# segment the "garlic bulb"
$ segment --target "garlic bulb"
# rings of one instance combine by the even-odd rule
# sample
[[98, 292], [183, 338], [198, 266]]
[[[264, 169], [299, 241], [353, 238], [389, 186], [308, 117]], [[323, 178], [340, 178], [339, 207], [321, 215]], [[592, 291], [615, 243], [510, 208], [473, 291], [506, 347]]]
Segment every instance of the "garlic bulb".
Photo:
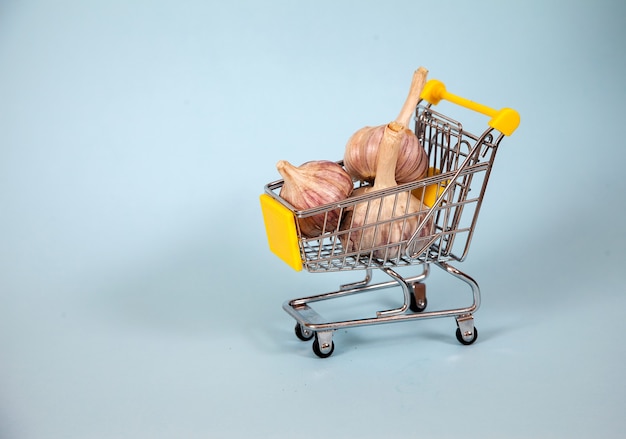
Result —
[[[340, 225], [340, 240], [345, 252], [355, 252], [367, 257], [370, 253], [374, 258], [388, 260], [400, 257], [405, 253], [410, 240], [426, 217], [429, 209], [408, 190], [406, 191], [370, 199], [356, 204], [353, 208], [346, 211]], [[402, 125], [392, 122], [386, 126], [380, 146], [380, 155], [374, 186], [360, 188], [354, 192], [354, 196], [379, 191], [397, 186], [394, 175], [402, 134]], [[420, 231], [419, 238], [413, 241], [408, 251], [412, 254], [418, 251], [427, 244], [433, 232], [432, 216]]]
[[[279, 172], [284, 179], [284, 183], [280, 191], [279, 195], [299, 210], [306, 210], [330, 203], [334, 203], [344, 200], [350, 196], [354, 188], [352, 179], [342, 166], [332, 161], [323, 160], [309, 161], [297, 167], [282, 159], [276, 165]], [[336, 229], [339, 222], [340, 211], [338, 209], [327, 212], [297, 219], [302, 236], [313, 238]]]
[[[369, 126], [363, 127], [352, 135], [347, 143], [344, 155], [344, 165], [349, 174], [355, 179], [372, 182], [376, 176], [377, 158], [381, 140], [385, 129], [385, 125], [373, 127]], [[402, 132], [400, 150], [395, 170], [395, 180], [399, 184], [415, 181], [425, 176], [428, 168], [428, 158], [426, 152], [413, 132], [405, 127]]]
[[[411, 182], [423, 178], [426, 174], [428, 167], [428, 158], [426, 152], [416, 136], [408, 127], [420, 97], [428, 70], [421, 66], [414, 72], [409, 92], [400, 112], [394, 122], [402, 126], [398, 156], [395, 171], [395, 180], [398, 184]], [[376, 176], [378, 157], [378, 152], [386, 125], [367, 126], [359, 130], [352, 135], [347, 143], [344, 155], [344, 165], [346, 169], [354, 179], [372, 182]]]
[[[396, 195], [392, 195], [357, 204], [354, 209], [346, 212], [341, 221], [340, 229], [347, 232], [340, 234], [340, 241], [345, 252], [350, 253], [354, 252], [366, 257], [371, 253], [372, 257], [382, 259], [389, 260], [404, 256], [406, 249], [411, 256], [423, 248], [430, 241], [433, 231], [433, 221], [431, 217], [420, 231], [415, 240], [407, 248], [408, 242], [416, 231], [428, 212], [428, 207], [407, 192], [403, 192]], [[361, 188], [354, 195], [359, 195]]]

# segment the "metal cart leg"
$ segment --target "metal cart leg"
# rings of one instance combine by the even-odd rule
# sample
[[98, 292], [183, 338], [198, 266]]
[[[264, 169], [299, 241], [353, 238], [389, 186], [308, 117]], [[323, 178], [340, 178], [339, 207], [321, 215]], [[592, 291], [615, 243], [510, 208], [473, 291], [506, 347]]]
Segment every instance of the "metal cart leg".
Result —
[[480, 289], [476, 281], [468, 275], [464, 273], [458, 269], [444, 262], [435, 262], [438, 266], [446, 271], [450, 274], [466, 283], [471, 287], [473, 295], [473, 302], [472, 306], [468, 308], [468, 313], [473, 313], [479, 308], [481, 300], [480, 295]]
[[366, 286], [369, 285], [372, 279], [373, 272], [372, 268], [367, 268], [365, 277], [363, 280], [351, 283], [340, 285], [339, 291], [344, 291], [361, 288]]
[[456, 337], [459, 342], [465, 345], [470, 345], [476, 341], [478, 334], [477, 328], [475, 328], [474, 323], [473, 313], [479, 308], [481, 300], [480, 293], [480, 289], [476, 281], [468, 275], [444, 262], [438, 262], [437, 265], [448, 272], [450, 274], [466, 283], [471, 287], [473, 295], [473, 303], [469, 308], [462, 310], [465, 312], [455, 317], [457, 325]]
[[377, 317], [382, 317], [396, 315], [404, 313], [408, 308], [411, 302], [411, 296], [412, 292], [409, 285], [405, 279], [389, 267], [384, 267], [380, 269], [391, 277], [401, 286], [404, 296], [404, 302], [402, 306], [398, 308], [383, 311], [379, 311], [376, 313]]
[[413, 280], [412, 284], [413, 288], [413, 293], [411, 296], [411, 301], [409, 305], [409, 308], [411, 311], [420, 313], [424, 311], [427, 306], [426, 289], [426, 285], [424, 281], [428, 276], [430, 272], [430, 267], [428, 263], [423, 264], [423, 272], [420, 276], [416, 276]]

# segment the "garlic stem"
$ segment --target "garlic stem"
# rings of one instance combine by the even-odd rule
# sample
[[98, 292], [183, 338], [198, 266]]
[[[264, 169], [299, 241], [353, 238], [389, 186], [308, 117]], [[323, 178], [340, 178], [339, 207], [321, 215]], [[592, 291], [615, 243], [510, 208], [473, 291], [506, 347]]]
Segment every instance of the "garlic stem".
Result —
[[378, 151], [376, 174], [373, 189], [377, 190], [396, 186], [395, 171], [400, 149], [401, 142], [403, 137], [403, 127], [396, 122], [391, 122], [384, 127], [384, 133]]
[[425, 84], [428, 71], [425, 67], [419, 67], [414, 73], [409, 93], [401, 110], [395, 121], [405, 127], [408, 127], [412, 116], [415, 111], [415, 109], [420, 98], [421, 92]]
[[292, 165], [292, 164], [285, 160], [279, 160], [276, 165], [276, 168], [283, 178], [290, 176], [292, 173], [296, 168], [296, 167]]

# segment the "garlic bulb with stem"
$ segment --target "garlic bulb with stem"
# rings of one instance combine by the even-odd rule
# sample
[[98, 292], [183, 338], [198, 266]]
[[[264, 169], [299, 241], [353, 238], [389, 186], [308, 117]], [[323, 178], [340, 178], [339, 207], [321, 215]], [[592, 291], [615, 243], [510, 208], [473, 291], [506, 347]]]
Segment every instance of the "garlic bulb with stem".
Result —
[[[420, 67], [414, 73], [409, 93], [401, 110], [394, 122], [402, 126], [400, 145], [395, 171], [395, 179], [397, 183], [403, 183], [415, 181], [425, 176], [428, 166], [428, 157], [423, 147], [414, 133], [408, 127], [420, 97], [422, 87], [420, 87], [421, 76], [425, 76], [427, 72], [426, 68]], [[375, 179], [377, 170], [378, 151], [386, 125], [366, 126], [355, 132], [347, 142], [344, 154], [344, 165], [349, 174], [355, 179], [371, 182]]]
[[[279, 195], [298, 210], [305, 210], [344, 200], [352, 194], [354, 188], [352, 179], [342, 166], [335, 162], [324, 160], [315, 160], [306, 162], [297, 167], [285, 160], [280, 160], [276, 166], [284, 180]], [[337, 229], [339, 223], [340, 209], [303, 217], [298, 219], [300, 233], [305, 237], [314, 238]]]
[[[418, 230], [420, 225], [426, 217], [428, 208], [408, 190], [359, 202], [345, 212], [340, 225], [340, 239], [344, 251], [358, 253], [362, 256], [366, 256], [371, 252], [372, 257], [388, 260], [402, 256], [406, 251], [408, 242]], [[379, 191], [397, 186], [395, 171], [403, 133], [403, 126], [395, 121], [384, 126], [384, 131], [378, 152], [376, 175], [373, 186], [366, 186], [355, 190], [353, 196]], [[428, 241], [433, 229], [432, 217], [420, 231], [419, 239], [413, 241], [408, 253], [413, 253], [421, 249]], [[426, 79], [426, 73], [422, 71], [417, 78], [417, 88], [420, 93]]]

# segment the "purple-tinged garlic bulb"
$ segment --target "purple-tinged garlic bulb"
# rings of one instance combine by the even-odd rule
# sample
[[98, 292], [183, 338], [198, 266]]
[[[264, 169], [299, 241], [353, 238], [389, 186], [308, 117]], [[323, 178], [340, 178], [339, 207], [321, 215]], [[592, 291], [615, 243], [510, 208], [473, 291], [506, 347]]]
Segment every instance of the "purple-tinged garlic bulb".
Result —
[[[297, 167], [282, 159], [276, 165], [279, 172], [284, 179], [284, 183], [280, 191], [279, 195], [298, 210], [305, 210], [331, 203], [343, 201], [351, 195], [354, 187], [352, 179], [343, 167], [335, 162], [323, 160], [308, 161]], [[301, 234], [306, 237], [313, 238], [334, 230], [339, 226], [340, 209], [322, 213], [298, 219]]]
[[[408, 128], [411, 118], [415, 112], [428, 71], [425, 67], [420, 67], [414, 72], [409, 92], [401, 109], [394, 122], [402, 127], [402, 131], [396, 134], [400, 135], [398, 156], [395, 169], [395, 180], [397, 184], [407, 183], [418, 180], [426, 176], [428, 165], [428, 157], [425, 150], [414, 133]], [[378, 152], [387, 124], [376, 126], [367, 126], [355, 132], [350, 138], [347, 143], [344, 155], [344, 165], [349, 174], [356, 180], [361, 180], [371, 182], [375, 180], [378, 164]]]
[[[428, 213], [428, 208], [408, 191], [382, 196], [358, 203], [351, 209], [346, 210], [341, 221], [340, 230], [344, 232], [340, 236], [342, 246], [347, 253], [355, 252], [365, 256], [371, 252], [373, 257], [388, 260], [400, 257], [407, 251], [411, 254], [418, 251], [427, 243], [432, 232], [432, 219], [427, 222], [425, 227], [420, 230], [419, 238], [412, 243], [411, 247], [407, 248], [410, 239], [416, 232]], [[402, 125], [392, 122], [385, 127], [380, 150], [380, 160], [377, 166], [377, 174], [373, 186], [362, 187], [354, 191], [354, 196], [375, 192], [397, 186], [394, 176], [394, 171], [402, 135]]]
[[[385, 124], [380, 126], [366, 126], [355, 132], [347, 142], [344, 157], [344, 165], [349, 174], [355, 179], [371, 182], [375, 179], [378, 159], [378, 152], [385, 128]], [[428, 158], [425, 150], [414, 133], [409, 128], [404, 128], [401, 134], [400, 149], [395, 171], [395, 179], [398, 184], [406, 183], [418, 180], [425, 176], [428, 168]]]

